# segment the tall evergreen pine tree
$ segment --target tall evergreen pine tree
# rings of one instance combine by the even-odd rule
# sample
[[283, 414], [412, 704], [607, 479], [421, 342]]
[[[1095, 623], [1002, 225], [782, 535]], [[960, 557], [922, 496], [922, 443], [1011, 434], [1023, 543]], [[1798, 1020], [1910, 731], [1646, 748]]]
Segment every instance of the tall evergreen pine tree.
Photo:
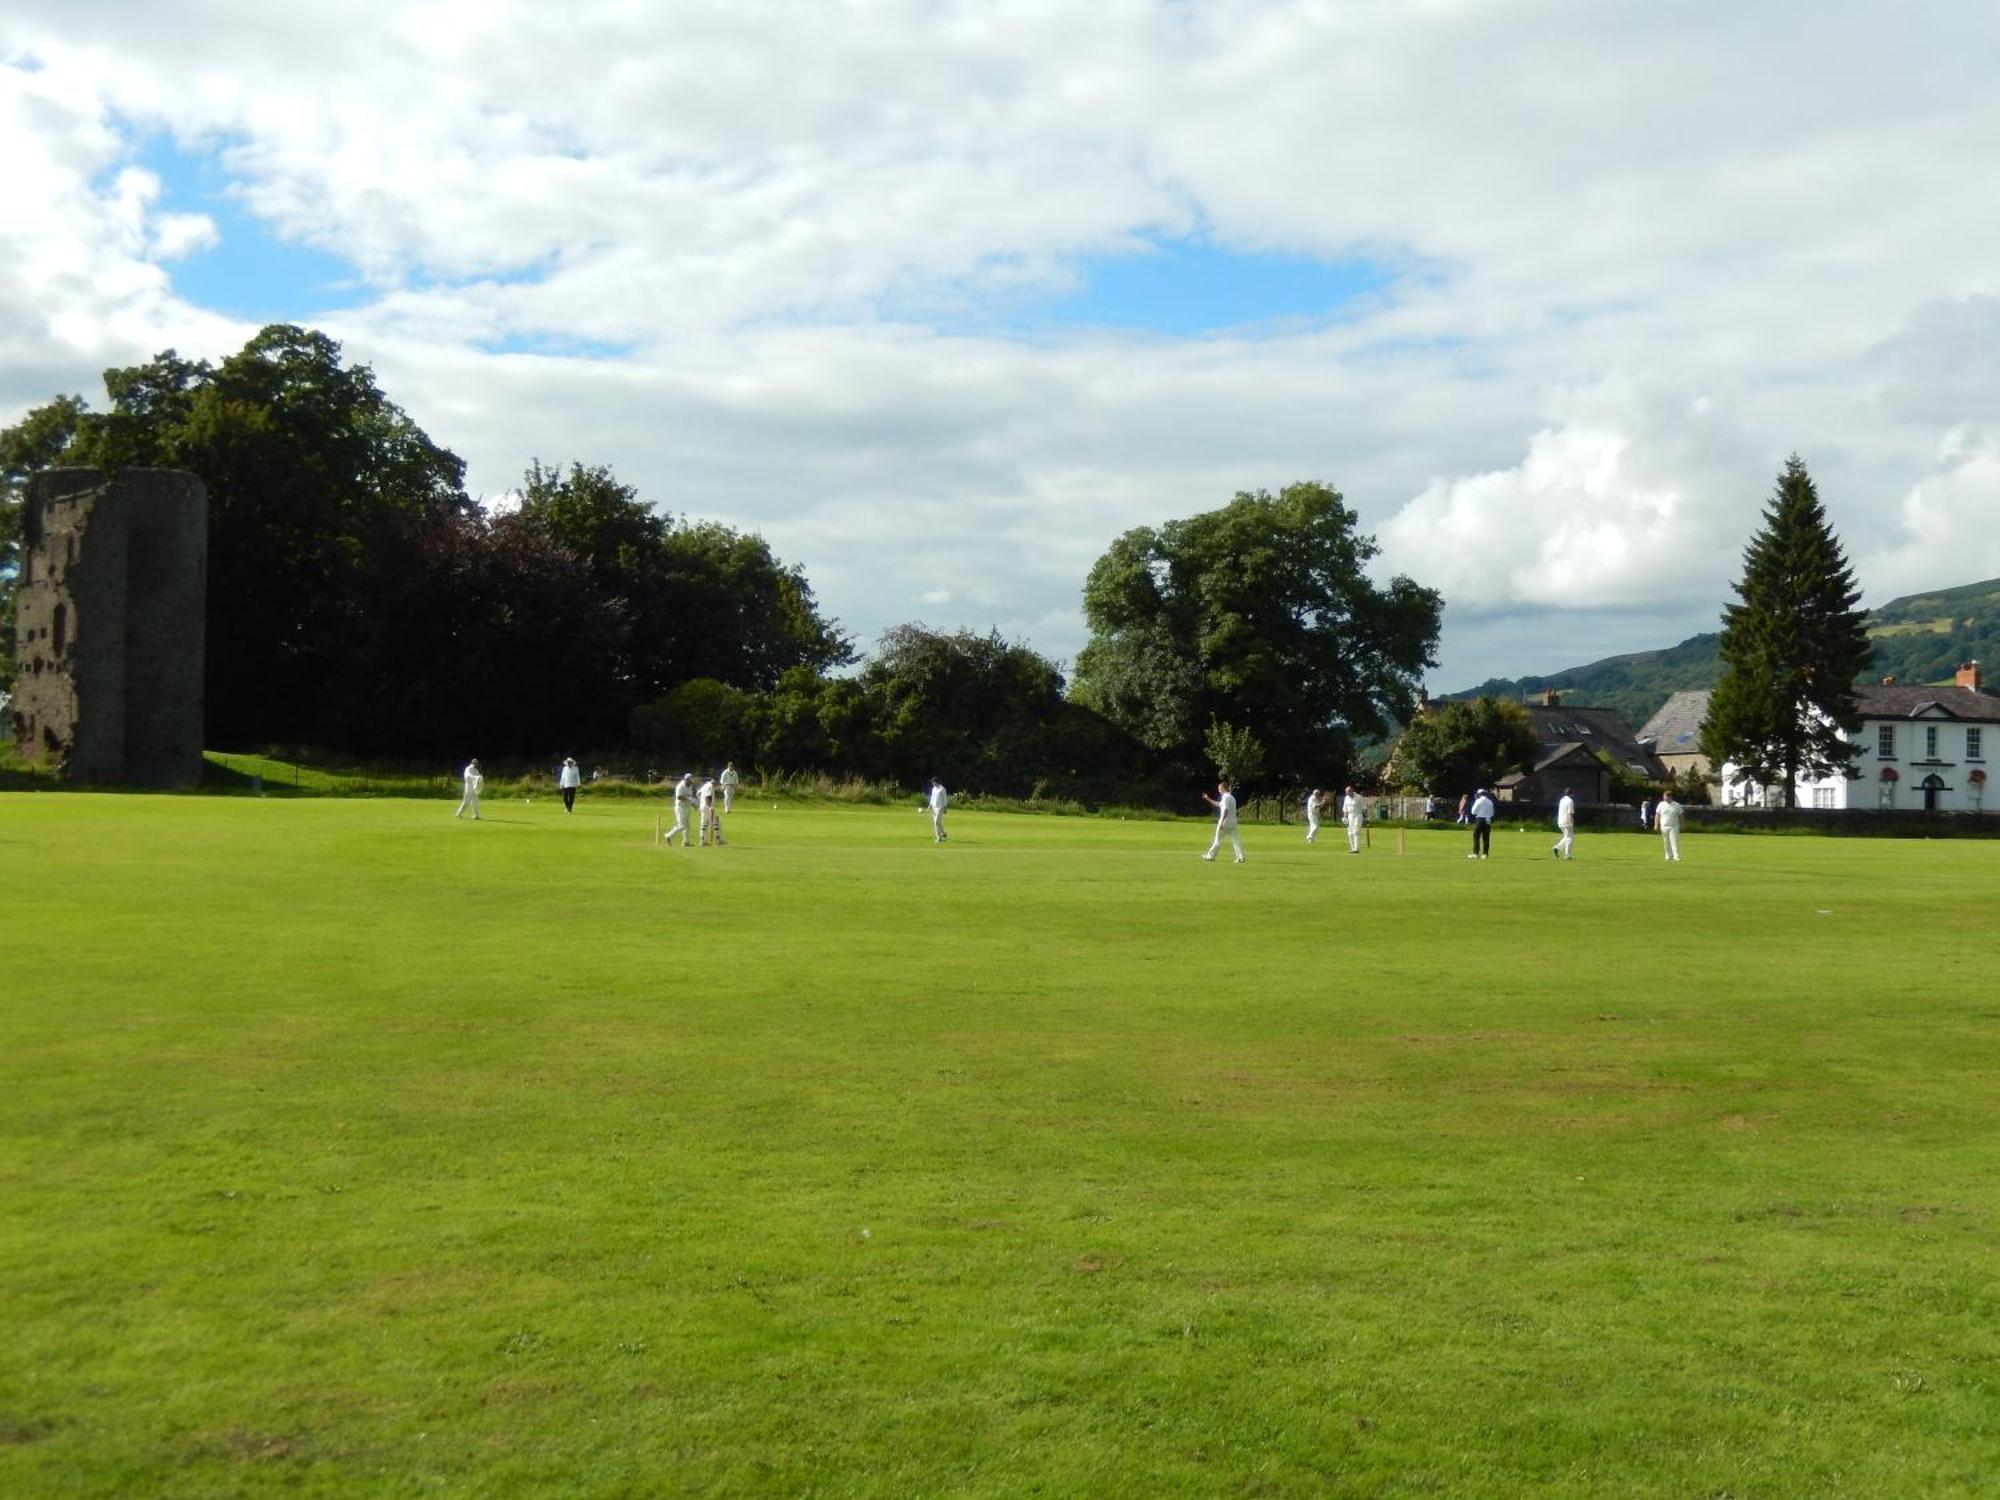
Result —
[[1852, 688], [1873, 657], [1863, 614], [1856, 606], [1861, 595], [1802, 460], [1795, 453], [1788, 461], [1764, 515], [1764, 524], [1746, 550], [1743, 578], [1733, 586], [1741, 601], [1725, 607], [1719, 645], [1723, 668], [1702, 732], [1702, 749], [1715, 766], [1734, 761], [1742, 778], [1783, 785], [1786, 806], [1796, 806], [1798, 778], [1847, 770], [1859, 750], [1840, 736], [1861, 726]]

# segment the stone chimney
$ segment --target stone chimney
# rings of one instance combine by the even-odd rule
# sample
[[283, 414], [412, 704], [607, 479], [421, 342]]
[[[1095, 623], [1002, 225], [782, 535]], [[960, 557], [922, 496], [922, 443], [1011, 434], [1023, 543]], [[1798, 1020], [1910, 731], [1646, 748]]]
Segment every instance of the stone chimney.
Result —
[[1556, 708], [1561, 706], [1561, 699], [1557, 690], [1552, 686], [1544, 689], [1541, 696], [1542, 706], [1546, 708]]
[[1955, 678], [1955, 686], [1981, 692], [1981, 673], [1977, 659], [1958, 666]]

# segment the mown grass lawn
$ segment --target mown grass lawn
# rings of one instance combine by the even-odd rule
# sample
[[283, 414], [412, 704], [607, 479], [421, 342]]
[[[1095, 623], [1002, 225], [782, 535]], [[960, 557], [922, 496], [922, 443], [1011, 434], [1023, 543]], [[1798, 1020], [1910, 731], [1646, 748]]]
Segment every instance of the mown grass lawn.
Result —
[[491, 802], [480, 825], [452, 821], [451, 802], [0, 796], [7, 976], [0, 1016], [0, 1495], [447, 1494], [1970, 1496], [2000, 1492], [2000, 961], [1993, 938], [2000, 844], [1690, 836], [1677, 868], [1640, 835], [1586, 835], [1565, 867], [1540, 832], [1501, 831], [1483, 864], [1444, 832], [1348, 857], [1338, 834], [1250, 827], [1250, 864], [1201, 864], [1202, 826], [960, 814], [943, 848], [918, 810], [739, 810], [725, 850], [657, 849], [648, 806]]

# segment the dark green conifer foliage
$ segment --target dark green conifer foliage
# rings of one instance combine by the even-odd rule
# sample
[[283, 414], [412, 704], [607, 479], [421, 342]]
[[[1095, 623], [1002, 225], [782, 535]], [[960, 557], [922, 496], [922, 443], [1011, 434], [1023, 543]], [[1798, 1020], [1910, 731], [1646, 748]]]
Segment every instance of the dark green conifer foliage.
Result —
[[1725, 607], [1719, 646], [1723, 667], [1702, 732], [1702, 748], [1716, 766], [1734, 761], [1742, 778], [1783, 786], [1786, 806], [1796, 805], [1798, 777], [1847, 770], [1858, 751], [1839, 734], [1860, 727], [1852, 685], [1869, 667], [1872, 654], [1857, 585], [1802, 460], [1794, 453], [1780, 476], [1761, 528], [1746, 549], [1743, 576], [1734, 586], [1740, 601]]

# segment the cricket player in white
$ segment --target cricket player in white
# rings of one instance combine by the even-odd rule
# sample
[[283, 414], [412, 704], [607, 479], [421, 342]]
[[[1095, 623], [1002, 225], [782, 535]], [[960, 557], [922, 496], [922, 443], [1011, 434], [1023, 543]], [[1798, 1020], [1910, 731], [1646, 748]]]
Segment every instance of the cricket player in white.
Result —
[[1341, 809], [1350, 853], [1357, 854], [1361, 852], [1365, 823], [1365, 813], [1363, 801], [1349, 785], [1345, 790]]
[[673, 827], [666, 836], [666, 842], [669, 846], [677, 835], [681, 838], [683, 849], [691, 847], [691, 836], [688, 818], [688, 810], [693, 797], [691, 772], [682, 776], [675, 785], [673, 792], [673, 801], [675, 820]]
[[463, 788], [461, 801], [454, 815], [455, 819], [469, 813], [472, 820], [480, 820], [479, 806], [480, 794], [483, 787], [483, 775], [477, 758], [472, 758], [462, 772]]
[[1468, 810], [1473, 830], [1473, 852], [1466, 857], [1473, 859], [1486, 859], [1490, 853], [1491, 823], [1496, 813], [1496, 804], [1484, 788], [1479, 788]]
[[949, 804], [949, 794], [939, 778], [933, 778], [927, 804], [934, 830], [934, 842], [944, 842], [948, 836], [944, 827], [945, 814]]
[[1665, 861], [1680, 862], [1679, 839], [1683, 824], [1683, 809], [1670, 790], [1663, 794], [1654, 814], [1654, 824], [1663, 836]]
[[1319, 789], [1313, 789], [1308, 795], [1305, 801], [1305, 811], [1307, 824], [1306, 843], [1315, 844], [1320, 825], [1319, 815], [1322, 803], [1322, 795]]
[[566, 757], [561, 767], [558, 782], [566, 812], [573, 813], [577, 791], [581, 784], [580, 768], [573, 757]]
[[740, 777], [732, 762], [727, 762], [719, 779], [723, 799], [722, 812], [729, 813], [733, 807], [733, 796], [740, 783]]
[[701, 843], [706, 846], [712, 841], [717, 846], [724, 845], [716, 802], [717, 783], [712, 778], [704, 781], [697, 790]]
[[1203, 793], [1203, 800], [1217, 810], [1217, 821], [1213, 840], [1202, 858], [1210, 861], [1214, 859], [1224, 838], [1228, 838], [1234, 850], [1234, 863], [1246, 862], [1238, 828], [1237, 802], [1227, 780], [1218, 781], [1218, 796], [1212, 798]]
[[1556, 822], [1560, 835], [1556, 844], [1552, 848], [1552, 854], [1561, 859], [1572, 859], [1575, 830], [1575, 804], [1569, 789], [1566, 787], [1557, 807]]

